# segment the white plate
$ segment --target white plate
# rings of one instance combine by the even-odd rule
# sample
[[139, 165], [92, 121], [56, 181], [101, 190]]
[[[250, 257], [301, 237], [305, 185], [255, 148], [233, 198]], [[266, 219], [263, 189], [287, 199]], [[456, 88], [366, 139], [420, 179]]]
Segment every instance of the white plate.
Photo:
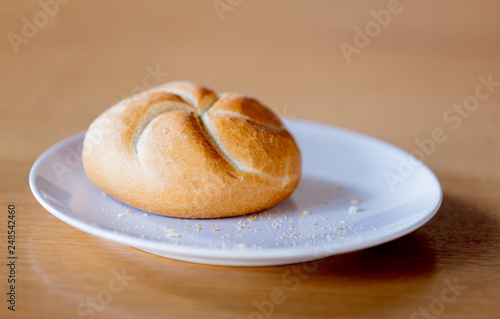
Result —
[[298, 188], [289, 199], [265, 212], [230, 218], [203, 220], [177, 219], [150, 214], [128, 206], [104, 194], [87, 179], [81, 163], [81, 150], [84, 133], [77, 134], [55, 145], [42, 154], [34, 164], [30, 173], [30, 186], [34, 195], [44, 208], [61, 220], [81, 230], [100, 237], [135, 247], [153, 254], [180, 260], [207, 264], [241, 266], [258, 266], [287, 264], [313, 260], [336, 254], [349, 252], [381, 244], [408, 234], [423, 225], [437, 212], [442, 200], [442, 192], [438, 180], [426, 166], [407, 153], [383, 141], [349, 130], [298, 120], [287, 120], [286, 124], [298, 142], [303, 158], [303, 176]]

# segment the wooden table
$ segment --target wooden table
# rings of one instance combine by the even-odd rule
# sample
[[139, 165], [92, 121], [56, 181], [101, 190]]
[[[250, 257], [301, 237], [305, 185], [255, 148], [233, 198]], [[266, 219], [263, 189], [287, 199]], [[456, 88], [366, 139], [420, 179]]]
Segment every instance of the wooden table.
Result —
[[[187, 1], [72, 1], [55, 5], [53, 0], [44, 0], [46, 11], [35, 1], [4, 1], [0, 1], [1, 107], [0, 115], [1, 193], [0, 246], [1, 318], [368, 318], [500, 318], [500, 200], [500, 125], [500, 3], [495, 1], [327, 1], [214, 1]], [[442, 129], [448, 137], [425, 155], [424, 162], [436, 173], [444, 190], [444, 203], [436, 216], [422, 228], [402, 238], [380, 246], [319, 261], [317, 269], [309, 273], [303, 270], [308, 264], [257, 268], [236, 268], [201, 265], [162, 258], [89, 235], [53, 217], [33, 198], [28, 185], [28, 171], [37, 157], [51, 145], [86, 128], [93, 119], [116, 100], [156, 83], [187, 78], [219, 90], [249, 91], [284, 116], [316, 121], [352, 129], [378, 137], [409, 151], [419, 150], [416, 142], [431, 138], [435, 129]], [[7, 222], [8, 204], [15, 204], [17, 220], [16, 313], [8, 310]], [[90, 304], [99, 296], [104, 299], [113, 290], [108, 304]], [[277, 289], [283, 293], [271, 307], [272, 293]], [[293, 273], [295, 283], [284, 282], [283, 275]], [[494, 83], [475, 91], [489, 76]]]

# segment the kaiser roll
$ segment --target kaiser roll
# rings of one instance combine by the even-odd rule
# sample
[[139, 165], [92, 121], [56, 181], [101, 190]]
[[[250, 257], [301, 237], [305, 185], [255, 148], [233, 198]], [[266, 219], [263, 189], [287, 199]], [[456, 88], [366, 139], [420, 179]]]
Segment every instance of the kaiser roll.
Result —
[[275, 114], [253, 98], [245, 94], [231, 92], [218, 95], [206, 88], [191, 82], [184, 81], [166, 83], [118, 102], [99, 116], [90, 126], [85, 136], [82, 159], [87, 176], [98, 188], [116, 199], [134, 207], [156, 214], [181, 218], [214, 218], [241, 215], [261, 211], [279, 203], [289, 197], [297, 186], [301, 177], [301, 155], [295, 140]]

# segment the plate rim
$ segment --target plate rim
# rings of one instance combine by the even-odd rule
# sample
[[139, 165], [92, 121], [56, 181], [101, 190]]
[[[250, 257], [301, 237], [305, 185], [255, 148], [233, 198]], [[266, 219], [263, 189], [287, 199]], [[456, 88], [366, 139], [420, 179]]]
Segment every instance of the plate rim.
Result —
[[[207, 259], [206, 264], [234, 265], [234, 262], [228, 264], [223, 262], [237, 261], [243, 266], [253, 264], [258, 261], [264, 259], [269, 262], [260, 265], [277, 265], [276, 261], [286, 259], [292, 259], [297, 261], [287, 261], [286, 264], [323, 258], [328, 256], [357, 251], [383, 244], [404, 236], [421, 227], [434, 217], [442, 204], [443, 196], [443, 190], [436, 176], [424, 162], [421, 166], [431, 178], [439, 193], [438, 199], [424, 216], [409, 226], [377, 238], [348, 245], [343, 244], [339, 245], [325, 243], [302, 247], [286, 247], [269, 250], [261, 250], [250, 247], [242, 249], [206, 248], [178, 246], [172, 243], [165, 243], [153, 242], [145, 238], [132, 238], [126, 235], [99, 228], [89, 223], [85, 223], [62, 212], [47, 202], [36, 186], [35, 181], [37, 171], [46, 158], [67, 145], [83, 139], [85, 130], [58, 142], [47, 149], [37, 158], [30, 170], [29, 177], [29, 186], [36, 200], [50, 213], [62, 221], [77, 229], [101, 238], [150, 252], [155, 251], [183, 256], [188, 259], [192, 256], [198, 259]], [[390, 143], [380, 139], [363, 133], [340, 127], [306, 120], [285, 118], [285, 124], [292, 123], [299, 125], [331, 130], [370, 140], [408, 156], [412, 156], [408, 152]], [[325, 249], [318, 254], [317, 246]], [[254, 261], [245, 265], [245, 260]], [[221, 261], [217, 263], [208, 262], [214, 260]]]

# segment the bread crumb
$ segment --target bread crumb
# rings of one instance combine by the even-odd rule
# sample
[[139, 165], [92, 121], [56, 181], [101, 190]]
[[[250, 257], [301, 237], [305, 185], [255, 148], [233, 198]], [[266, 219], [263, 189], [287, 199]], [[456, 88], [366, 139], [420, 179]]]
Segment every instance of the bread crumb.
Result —
[[129, 210], [131, 209], [126, 209], [126, 213], [131, 214], [133, 214], [133, 211]]
[[120, 213], [117, 215], [118, 217], [119, 218], [127, 216], [123, 213]]
[[337, 227], [333, 229], [336, 231], [340, 230], [344, 230], [343, 229], [342, 227]]
[[352, 214], [353, 213], [355, 213], [359, 211], [359, 209], [355, 206], [350, 206], [348, 210], [348, 212]]
[[323, 217], [324, 220], [328, 220], [328, 218], [327, 217]]
[[252, 215], [247, 218], [248, 221], [252, 221], [252, 222], [257, 220], [256, 216], [254, 215]]
[[171, 233], [166, 235], [168, 236], [166, 237], [175, 238], [180, 238], [180, 235], [176, 233]]
[[314, 226], [317, 226], [317, 224], [315, 222], [310, 225]]
[[311, 215], [311, 213], [305, 210], [299, 215], [301, 217]]
[[294, 233], [289, 236], [290, 237], [297, 237], [297, 235], [298, 234]]
[[195, 226], [195, 230], [198, 232], [202, 229], [200, 224], [196, 224]]
[[317, 238], [318, 236], [318, 234], [314, 234], [313, 233], [312, 238]]
[[358, 198], [350, 198], [350, 202], [354, 204], [358, 204], [361, 203], [361, 200]]
[[239, 246], [237, 247], [242, 248], [248, 248], [248, 245], [247, 245], [243, 243], [237, 245]]
[[291, 229], [295, 227], [290, 225], [289, 228], [291, 228]]
[[214, 230], [212, 231], [219, 231], [221, 230], [216, 227], [211, 228]]
[[155, 231], [158, 229], [156, 228], [151, 229]]
[[145, 217], [149, 217], [149, 215], [147, 213], [143, 213], [144, 218]]

